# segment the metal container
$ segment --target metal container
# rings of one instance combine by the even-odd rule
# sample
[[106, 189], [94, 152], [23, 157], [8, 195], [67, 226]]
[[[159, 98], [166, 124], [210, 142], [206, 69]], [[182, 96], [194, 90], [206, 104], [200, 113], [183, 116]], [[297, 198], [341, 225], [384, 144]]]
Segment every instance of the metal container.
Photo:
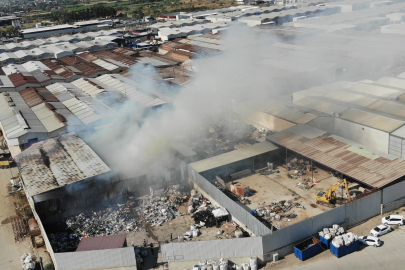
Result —
[[342, 257], [343, 256], [359, 250], [359, 242], [358, 240], [353, 242], [348, 246], [346, 246], [344, 245], [338, 248], [333, 245], [330, 245], [330, 252], [338, 258]]
[[320, 253], [325, 249], [322, 247], [323, 243], [322, 243], [317, 239], [313, 237], [312, 237], [294, 246], [294, 253], [296, 257], [303, 261]]

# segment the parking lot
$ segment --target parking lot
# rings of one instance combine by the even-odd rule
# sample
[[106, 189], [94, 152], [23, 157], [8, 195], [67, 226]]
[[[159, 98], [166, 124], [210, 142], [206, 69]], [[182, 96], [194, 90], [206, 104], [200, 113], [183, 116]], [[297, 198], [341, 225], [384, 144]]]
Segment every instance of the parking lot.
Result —
[[[275, 264], [269, 264], [263, 269], [312, 269], [310, 270], [325, 269], [331, 270], [338, 269], [396, 269], [405, 269], [405, 226], [392, 226], [394, 231], [380, 237], [379, 238], [383, 243], [381, 247], [377, 247], [360, 245], [360, 250], [340, 258], [337, 258], [330, 253], [329, 249], [303, 262], [299, 260], [292, 254], [288, 255], [285, 259]], [[369, 235], [371, 229], [377, 225], [381, 224], [381, 216], [378, 216], [356, 227], [349, 230], [360, 236], [365, 235]], [[405, 213], [402, 209], [399, 214], [404, 215]], [[387, 213], [391, 215], [396, 213]]]

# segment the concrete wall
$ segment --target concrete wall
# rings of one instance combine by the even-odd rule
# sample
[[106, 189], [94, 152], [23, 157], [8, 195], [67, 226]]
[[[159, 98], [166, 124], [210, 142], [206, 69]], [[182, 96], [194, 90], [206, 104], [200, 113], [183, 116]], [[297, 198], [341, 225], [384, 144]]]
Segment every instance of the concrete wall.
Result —
[[399, 199], [389, 203], [382, 206], [382, 213], [387, 213], [391, 211], [395, 210], [405, 205], [405, 197], [403, 197]]
[[35, 208], [33, 199], [31, 197], [27, 196], [28, 201], [33, 213], [34, 217], [36, 220], [40, 228], [42, 236], [44, 240], [46, 248], [53, 262], [55, 270], [58, 270], [57, 264], [56, 262], [55, 255], [49, 240], [44, 228], [42, 221], [36, 211]]
[[173, 242], [161, 245], [161, 249], [163, 260], [169, 262], [184, 261], [203, 260], [225, 258], [232, 258], [256, 256], [262, 256], [263, 252], [261, 241], [261, 237], [249, 237], [247, 238], [223, 239], [219, 240], [203, 241], [179, 242]]
[[395, 201], [405, 196], [405, 181], [403, 181], [383, 189], [382, 200], [382, 204], [387, 204], [391, 202]]

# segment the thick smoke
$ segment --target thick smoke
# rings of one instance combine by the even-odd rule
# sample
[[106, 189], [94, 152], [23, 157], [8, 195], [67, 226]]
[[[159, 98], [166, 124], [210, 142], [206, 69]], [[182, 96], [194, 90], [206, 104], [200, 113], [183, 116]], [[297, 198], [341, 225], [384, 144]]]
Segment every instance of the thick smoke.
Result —
[[[386, 57], [379, 62], [373, 61], [373, 70], [365, 71], [368, 62], [359, 58], [359, 63], [351, 58], [342, 58], [339, 64], [331, 67], [319, 68], [319, 63], [322, 59], [311, 60], [310, 57], [301, 59], [303, 64], [289, 64], [284, 60], [277, 61], [279, 53], [272, 51], [271, 44], [285, 42], [282, 38], [268, 31], [259, 31], [246, 27], [235, 27], [220, 36], [222, 50], [218, 55], [205, 57], [195, 62], [193, 69], [198, 71], [193, 78], [174, 99], [171, 105], [152, 110], [141, 110], [137, 104], [129, 100], [114, 118], [114, 125], [100, 129], [85, 138], [109, 165], [127, 177], [132, 177], [174, 166], [177, 160], [172, 153], [172, 148], [175, 143], [188, 141], [190, 134], [205, 133], [208, 127], [222, 121], [234, 121], [237, 116], [232, 113], [234, 103], [249, 100], [275, 98], [317, 85], [343, 79], [352, 79], [360, 76], [367, 78], [366, 74], [382, 70], [392, 58]], [[158, 91], [166, 93], [171, 92], [166, 87], [151, 80], [156, 73], [153, 69], [139, 64], [133, 67], [134, 80], [141, 83], [143, 90], [151, 92]], [[328, 33], [322, 33], [309, 37], [288, 40], [290, 44], [304, 45], [316, 50], [319, 43], [328, 39]], [[335, 55], [344, 50], [353, 50], [353, 46], [334, 46], [331, 38], [331, 51], [335, 50]], [[375, 49], [373, 55], [388, 54]], [[314, 65], [316, 72], [306, 71]], [[289, 57], [295, 57], [293, 49]], [[365, 37], [369, 33], [361, 32]]]

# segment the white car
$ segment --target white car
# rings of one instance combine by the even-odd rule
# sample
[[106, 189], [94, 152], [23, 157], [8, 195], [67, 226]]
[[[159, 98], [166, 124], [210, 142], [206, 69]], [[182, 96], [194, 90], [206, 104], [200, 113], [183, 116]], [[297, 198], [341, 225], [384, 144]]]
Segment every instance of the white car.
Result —
[[382, 224], [387, 225], [403, 225], [403, 216], [401, 215], [390, 215], [386, 217], [383, 217], [382, 220]]
[[392, 228], [390, 226], [386, 225], [380, 225], [371, 230], [370, 235], [377, 237], [388, 233], [388, 232], [392, 231]]
[[362, 236], [358, 238], [361, 243], [367, 245], [371, 246], [378, 247], [381, 245], [381, 241], [376, 237], [372, 236]]

